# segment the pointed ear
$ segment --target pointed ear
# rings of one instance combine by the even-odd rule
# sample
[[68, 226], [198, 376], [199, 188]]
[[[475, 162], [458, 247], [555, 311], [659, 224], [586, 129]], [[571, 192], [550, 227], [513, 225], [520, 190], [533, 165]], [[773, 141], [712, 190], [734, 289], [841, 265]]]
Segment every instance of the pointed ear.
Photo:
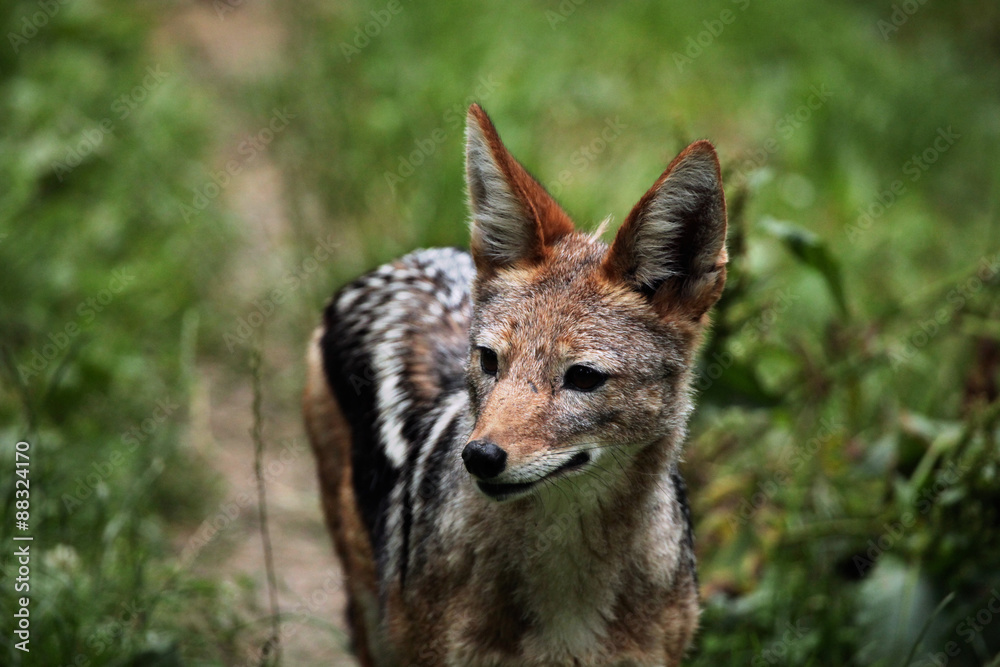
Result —
[[725, 243], [727, 225], [726, 208], [718, 159], [713, 146], [707, 141], [699, 141], [692, 144], [676, 157], [650, 189], [638, 202], [623, 223], [604, 262], [604, 269], [611, 279], [623, 281], [650, 297], [654, 307], [662, 316], [673, 315], [699, 320], [718, 299], [725, 283], [727, 258]]
[[485, 111], [475, 103], [468, 110], [466, 134], [466, 177], [472, 216], [471, 231], [471, 251], [478, 270], [482, 273], [521, 263], [532, 263], [542, 260], [556, 239], [573, 231], [572, 221], [546, 191], [509, 153]]

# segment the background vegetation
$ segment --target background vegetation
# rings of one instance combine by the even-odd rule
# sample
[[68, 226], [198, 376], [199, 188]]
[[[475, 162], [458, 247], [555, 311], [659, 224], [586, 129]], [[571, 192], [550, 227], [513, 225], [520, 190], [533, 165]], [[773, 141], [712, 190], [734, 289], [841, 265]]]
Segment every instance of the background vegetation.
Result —
[[[3, 664], [260, 664], [267, 620], [258, 571], [245, 576], [211, 566], [217, 544], [200, 529], [226, 496], [226, 473], [200, 444], [206, 376], [249, 387], [248, 349], [263, 344], [268, 418], [294, 433], [303, 344], [332, 288], [364, 270], [419, 246], [466, 243], [466, 215], [461, 175], [463, 110], [472, 99], [486, 106], [511, 149], [585, 227], [612, 213], [618, 222], [679, 149], [699, 136], [713, 139], [725, 164], [731, 220], [731, 278], [700, 368], [700, 401], [684, 466], [693, 498], [705, 612], [691, 665], [995, 665], [1000, 645], [1000, 402], [1000, 166], [1000, 8], [993, 2], [797, 2], [621, 3], [581, 0], [470, 5], [379, 2], [269, 4], [229, 0], [140, 4], [76, 0], [67, 3], [11, 2], [0, 8], [5, 43], [0, 46], [0, 335], [3, 369], [0, 397], [0, 465], [13, 471], [13, 442], [32, 442], [32, 654], [17, 652], [6, 620], [0, 643]], [[14, 476], [0, 474], [0, 543], [10, 546], [14, 527]], [[16, 563], [3, 548], [0, 608], [14, 609]], [[304, 616], [340, 643], [338, 619]]]

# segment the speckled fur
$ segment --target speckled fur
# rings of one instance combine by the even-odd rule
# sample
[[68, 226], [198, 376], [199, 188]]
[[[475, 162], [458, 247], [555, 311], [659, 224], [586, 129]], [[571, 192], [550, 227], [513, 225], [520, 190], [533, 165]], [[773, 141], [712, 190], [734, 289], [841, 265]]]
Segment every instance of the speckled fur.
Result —
[[[569, 217], [508, 153], [484, 111], [473, 104], [468, 121], [467, 176], [473, 216], [471, 254], [449, 249], [419, 250], [354, 281], [335, 295], [311, 344], [304, 411], [319, 468], [324, 511], [346, 574], [350, 603], [348, 613], [356, 651], [363, 665], [678, 665], [698, 625], [698, 595], [689, 511], [677, 466], [692, 405], [689, 390], [694, 353], [725, 280], [725, 207], [715, 151], [708, 142], [696, 142], [675, 159], [626, 219], [611, 246], [574, 230]], [[464, 446], [474, 438], [493, 441], [507, 453], [506, 466], [494, 481], [505, 484], [536, 483], [523, 495], [499, 501], [482, 493], [460, 459]], [[563, 380], [569, 366], [582, 363], [605, 373], [606, 383], [587, 393], [568, 389]], [[495, 350], [500, 366], [495, 378], [479, 368], [482, 347]], [[584, 452], [585, 465], [561, 469]]]

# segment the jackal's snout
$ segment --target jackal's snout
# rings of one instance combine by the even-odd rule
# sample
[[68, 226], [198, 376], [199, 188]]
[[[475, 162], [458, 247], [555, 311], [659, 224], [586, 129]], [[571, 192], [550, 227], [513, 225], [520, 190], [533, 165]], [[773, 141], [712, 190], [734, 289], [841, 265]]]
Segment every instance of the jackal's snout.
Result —
[[492, 441], [481, 439], [469, 442], [463, 450], [462, 456], [465, 466], [469, 473], [481, 479], [490, 479], [499, 475], [505, 468], [507, 457], [507, 452]]

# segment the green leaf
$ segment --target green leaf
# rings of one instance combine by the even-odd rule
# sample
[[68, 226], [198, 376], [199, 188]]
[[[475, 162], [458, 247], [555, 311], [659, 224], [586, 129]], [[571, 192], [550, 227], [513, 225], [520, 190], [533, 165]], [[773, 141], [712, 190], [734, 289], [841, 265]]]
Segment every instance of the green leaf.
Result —
[[[922, 642], [929, 635], [936, 638], [941, 628], [934, 628], [934, 622], [941, 609], [936, 603], [934, 587], [917, 564], [909, 564], [892, 553], [881, 554], [875, 568], [862, 584], [858, 594], [858, 606], [855, 620], [865, 639], [857, 657], [860, 664], [869, 664], [880, 661], [892, 664]], [[883, 539], [895, 541], [885, 551], [890, 551], [899, 539], [886, 534]]]
[[820, 272], [843, 317], [848, 317], [848, 310], [840, 263], [835, 258], [824, 240], [812, 232], [791, 223], [770, 218], [764, 218], [761, 222], [762, 227], [769, 233], [782, 241], [792, 254], [804, 264]]

